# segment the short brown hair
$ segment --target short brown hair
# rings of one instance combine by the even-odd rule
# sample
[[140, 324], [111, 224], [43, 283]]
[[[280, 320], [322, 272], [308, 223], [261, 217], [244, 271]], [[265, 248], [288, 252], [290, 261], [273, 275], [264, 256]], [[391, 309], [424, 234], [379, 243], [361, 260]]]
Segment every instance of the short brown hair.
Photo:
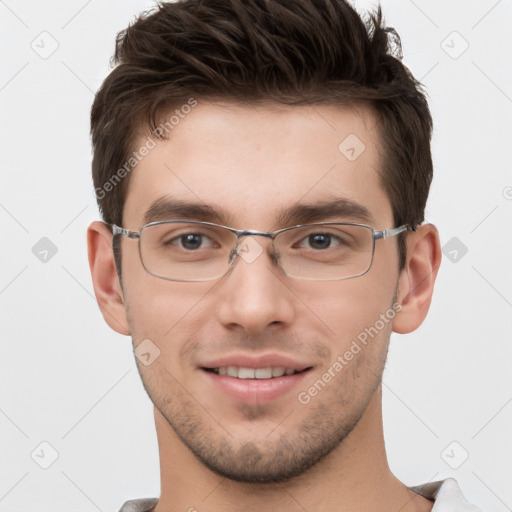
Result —
[[[394, 29], [384, 25], [381, 9], [363, 19], [346, 0], [185, 0], [173, 2], [161, 2], [151, 11], [142, 14], [127, 28], [118, 34], [113, 62], [116, 66], [104, 81], [95, 98], [91, 112], [91, 133], [93, 149], [92, 172], [99, 208], [105, 222], [122, 225], [123, 211], [130, 170], [136, 163], [127, 166], [136, 141], [145, 130], [161, 136], [156, 130], [163, 116], [177, 106], [187, 104], [191, 98], [204, 99], [218, 98], [250, 104], [269, 101], [289, 105], [366, 103], [377, 116], [379, 133], [384, 156], [381, 183], [391, 202], [395, 225], [422, 223], [432, 177], [431, 139], [432, 119], [421, 85], [402, 62], [400, 38]], [[399, 269], [405, 264], [405, 237], [400, 237]], [[117, 267], [120, 273], [119, 254], [115, 250]]]

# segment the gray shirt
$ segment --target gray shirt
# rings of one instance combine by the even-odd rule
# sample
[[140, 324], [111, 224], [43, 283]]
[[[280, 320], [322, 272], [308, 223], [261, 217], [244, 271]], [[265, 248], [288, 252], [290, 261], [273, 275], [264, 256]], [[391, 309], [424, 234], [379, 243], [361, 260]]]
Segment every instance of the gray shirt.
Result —
[[[435, 502], [431, 512], [483, 512], [479, 509], [466, 501], [455, 479], [449, 478], [444, 480], [411, 487], [409, 489]], [[148, 498], [131, 500], [124, 503], [119, 512], [150, 512], [158, 502], [158, 498]]]

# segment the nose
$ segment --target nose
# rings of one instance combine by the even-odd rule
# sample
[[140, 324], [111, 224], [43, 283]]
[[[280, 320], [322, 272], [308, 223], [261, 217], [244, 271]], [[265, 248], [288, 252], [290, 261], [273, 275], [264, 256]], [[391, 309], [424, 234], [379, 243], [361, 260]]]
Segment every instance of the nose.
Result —
[[217, 316], [219, 321], [228, 329], [242, 328], [249, 333], [254, 334], [261, 333], [270, 326], [285, 326], [291, 324], [295, 315], [294, 296], [287, 284], [287, 278], [276, 263], [270, 250], [272, 241], [251, 236], [243, 239], [240, 244], [237, 256], [233, 266], [217, 288], [218, 297]]

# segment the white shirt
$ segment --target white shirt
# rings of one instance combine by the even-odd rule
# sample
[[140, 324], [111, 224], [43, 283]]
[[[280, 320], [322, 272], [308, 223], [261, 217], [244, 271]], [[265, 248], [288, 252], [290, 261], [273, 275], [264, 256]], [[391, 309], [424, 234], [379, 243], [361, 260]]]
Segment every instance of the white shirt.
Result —
[[[434, 502], [432, 512], [483, 512], [477, 507], [472, 505], [466, 501], [456, 481], [456, 480], [449, 478], [442, 481], [432, 482], [408, 488]], [[131, 500], [124, 503], [119, 512], [149, 512], [158, 502], [158, 498], [148, 498]]]

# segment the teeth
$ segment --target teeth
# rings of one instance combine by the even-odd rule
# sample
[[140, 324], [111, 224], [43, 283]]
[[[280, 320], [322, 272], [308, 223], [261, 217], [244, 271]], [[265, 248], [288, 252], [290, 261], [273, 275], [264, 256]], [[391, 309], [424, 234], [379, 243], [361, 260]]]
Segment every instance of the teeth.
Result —
[[240, 367], [238, 370], [238, 378], [245, 379], [253, 379], [255, 376], [255, 369], [251, 368], [246, 368]]
[[272, 378], [272, 368], [260, 368], [255, 370], [255, 378], [260, 379], [267, 379]]
[[294, 369], [282, 367], [251, 368], [243, 367], [230, 366], [226, 367], [213, 368], [213, 371], [218, 374], [243, 379], [268, 379], [285, 375], [291, 375], [297, 372]]
[[278, 377], [284, 375], [285, 371], [285, 368], [283, 367], [273, 367], [272, 370], [272, 376], [274, 377]]

